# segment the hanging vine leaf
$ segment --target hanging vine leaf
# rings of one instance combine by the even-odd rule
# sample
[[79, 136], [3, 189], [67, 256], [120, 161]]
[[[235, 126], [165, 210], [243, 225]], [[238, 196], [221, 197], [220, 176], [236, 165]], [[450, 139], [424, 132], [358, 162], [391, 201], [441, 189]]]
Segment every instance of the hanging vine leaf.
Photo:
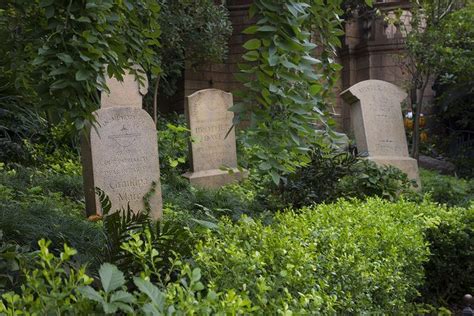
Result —
[[[256, 18], [256, 24], [245, 28], [244, 33], [253, 36], [243, 46], [247, 51], [242, 58], [249, 63], [239, 65], [240, 71], [238, 78], [247, 89], [240, 94], [240, 100], [233, 108], [236, 124], [242, 121], [251, 121], [239, 139], [250, 157], [250, 162], [263, 174], [269, 174], [276, 185], [285, 180], [285, 176], [310, 162], [310, 153], [322, 139], [315, 131], [315, 125], [330, 130], [326, 102], [336, 80], [336, 72], [341, 68], [334, 62], [335, 48], [340, 44], [338, 37], [342, 32], [341, 21], [337, 15], [342, 13], [340, 8], [341, 0], [318, 1], [314, 0], [302, 0], [298, 2], [290, 0], [255, 0], [249, 11], [249, 15]], [[316, 48], [318, 52], [316, 59]]]

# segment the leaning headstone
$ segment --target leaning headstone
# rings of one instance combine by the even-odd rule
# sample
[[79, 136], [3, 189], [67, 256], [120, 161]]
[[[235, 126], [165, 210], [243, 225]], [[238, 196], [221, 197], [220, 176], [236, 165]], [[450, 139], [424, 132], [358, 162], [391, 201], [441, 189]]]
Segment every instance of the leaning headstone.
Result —
[[133, 74], [127, 72], [122, 82], [112, 78], [105, 79], [111, 93], [103, 92], [101, 96], [101, 108], [93, 113], [96, 120], [95, 126], [91, 127], [87, 137], [82, 139], [82, 156], [87, 215], [101, 214], [101, 210], [99, 198], [94, 189], [99, 188], [105, 192], [111, 201], [111, 211], [130, 208], [135, 211], [140, 211], [146, 209], [146, 203], [149, 203], [151, 217], [156, 220], [162, 216], [162, 204], [158, 153], [157, 134], [154, 122], [147, 112], [142, 109], [142, 96], [147, 90], [147, 82], [143, 82], [146, 86], [141, 89]]
[[237, 165], [237, 161], [235, 131], [232, 127], [233, 123], [233, 112], [228, 110], [233, 104], [232, 94], [218, 89], [206, 89], [198, 91], [187, 97], [186, 109], [186, 116], [189, 128], [191, 132], [190, 155], [192, 167], [192, 171], [184, 174], [194, 186], [209, 188], [217, 188], [226, 184], [242, 179], [243, 173], [238, 170]]
[[359, 153], [363, 153], [367, 154], [369, 159], [380, 165], [391, 165], [397, 167], [408, 175], [409, 179], [414, 179], [420, 184], [417, 161], [409, 156], [401, 109], [401, 102], [406, 99], [407, 95], [402, 89], [388, 82], [377, 80], [367, 80], [358, 83], [341, 93], [342, 98], [350, 105], [350, 113], [351, 123], [354, 133]]

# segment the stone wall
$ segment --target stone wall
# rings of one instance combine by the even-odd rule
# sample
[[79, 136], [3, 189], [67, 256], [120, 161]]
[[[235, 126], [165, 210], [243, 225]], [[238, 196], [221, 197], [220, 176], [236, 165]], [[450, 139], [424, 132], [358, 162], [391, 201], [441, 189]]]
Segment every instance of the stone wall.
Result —
[[[376, 79], [390, 82], [402, 88], [406, 89], [408, 74], [402, 65], [404, 61], [402, 55], [404, 51], [405, 32], [403, 28], [398, 28], [385, 22], [380, 16], [367, 14], [355, 17], [346, 23], [345, 28], [346, 34], [343, 45], [339, 52], [339, 62], [343, 67], [340, 82], [340, 91], [344, 90], [357, 83], [365, 80]], [[403, 11], [406, 23], [408, 23], [411, 17], [409, 10], [411, 4], [406, 0], [400, 1], [380, 1], [374, 4], [375, 8], [380, 10], [384, 14], [389, 14], [400, 7]], [[342, 99], [338, 98], [336, 106], [336, 112], [340, 118], [339, 122], [343, 130], [347, 132], [351, 130], [348, 107], [344, 105]], [[429, 84], [425, 93], [425, 99], [428, 103], [434, 96]]]
[[[346, 35], [343, 42], [343, 46], [339, 51], [338, 62], [344, 66], [341, 73], [339, 83], [335, 89], [334, 95], [338, 96], [340, 92], [360, 81], [371, 79], [377, 79], [390, 82], [403, 88], [406, 76], [402, 71], [399, 55], [404, 51], [404, 35], [401, 30], [385, 23], [382, 18], [371, 15], [366, 15], [353, 18], [345, 24]], [[174, 111], [183, 112], [185, 97], [201, 89], [214, 88], [234, 93], [240, 86], [239, 82], [232, 75], [238, 71], [237, 63], [239, 62], [244, 51], [242, 45], [249, 37], [242, 34], [242, 30], [253, 23], [248, 17], [248, 9], [253, 0], [228, 0], [227, 4], [230, 14], [230, 18], [233, 28], [233, 32], [229, 41], [229, 53], [227, 59], [221, 64], [202, 65], [195, 69], [187, 68], [177, 94], [172, 99], [160, 101], [160, 109], [166, 111]], [[349, 113], [341, 98], [337, 97], [335, 101], [333, 112], [340, 130], [349, 131], [350, 127]], [[394, 1], [386, 0], [377, 2], [374, 6], [381, 11], [388, 13], [398, 8], [409, 10], [409, 0]], [[426, 100], [429, 101], [433, 93], [428, 87]]]
[[235, 79], [233, 74], [238, 72], [237, 62], [239, 63], [244, 52], [244, 48], [242, 46], [249, 37], [241, 33], [245, 28], [252, 24], [248, 16], [248, 9], [253, 0], [228, 0], [227, 5], [233, 30], [232, 34], [229, 41], [229, 52], [226, 60], [219, 64], [212, 64], [202, 65], [194, 69], [189, 67], [185, 70], [183, 79], [176, 95], [167, 100], [162, 100], [159, 109], [166, 112], [171, 111], [183, 112], [184, 106], [185, 98], [198, 90], [212, 88], [223, 90], [229, 92], [235, 92], [240, 86], [239, 82]]

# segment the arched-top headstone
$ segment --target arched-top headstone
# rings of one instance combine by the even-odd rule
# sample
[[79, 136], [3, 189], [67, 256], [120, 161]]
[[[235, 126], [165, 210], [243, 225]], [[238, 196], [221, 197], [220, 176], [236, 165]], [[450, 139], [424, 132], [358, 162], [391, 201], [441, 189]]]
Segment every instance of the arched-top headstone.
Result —
[[406, 99], [407, 95], [404, 91], [397, 86], [388, 82], [377, 80], [368, 80], [357, 83], [341, 93], [342, 98], [350, 105], [350, 111], [351, 123], [359, 152], [367, 154], [369, 159], [381, 165], [392, 165], [407, 173], [410, 179], [415, 179], [419, 184], [419, 178], [417, 162], [409, 156], [401, 108], [401, 103]]
[[242, 178], [242, 174], [237, 168], [237, 161], [235, 131], [232, 127], [234, 114], [229, 109], [233, 104], [232, 94], [218, 89], [207, 89], [200, 90], [187, 97], [186, 109], [186, 117], [193, 141], [190, 145], [192, 171], [185, 174], [184, 176], [189, 179], [192, 184], [203, 187], [215, 188]]
[[[147, 90], [140, 91], [139, 84], [135, 80], [135, 75], [127, 73], [124, 77], [124, 81], [120, 82], [114, 78], [106, 78], [110, 93], [102, 93], [101, 108], [93, 113], [96, 119], [95, 126], [90, 129], [88, 137], [83, 139], [82, 146], [82, 158], [83, 164], [87, 215], [101, 214], [100, 202], [95, 192], [96, 187], [104, 191], [108, 196], [112, 204], [112, 211], [124, 209], [129, 205], [132, 210], [136, 211], [145, 210], [144, 196], [148, 196], [151, 217], [157, 219], [161, 217], [162, 211], [162, 204], [158, 153], [157, 134], [154, 122], [148, 113], [142, 109], [142, 95]], [[155, 187], [153, 192], [153, 182]]]
[[[148, 92], [148, 79], [142, 67], [135, 65], [132, 72], [127, 70], [123, 76], [123, 81], [120, 81], [115, 78], [106, 76], [105, 80], [106, 84], [110, 91], [101, 93], [101, 108], [118, 107], [133, 107], [142, 108], [142, 97]], [[136, 72], [140, 81], [137, 80], [137, 76], [133, 72]]]

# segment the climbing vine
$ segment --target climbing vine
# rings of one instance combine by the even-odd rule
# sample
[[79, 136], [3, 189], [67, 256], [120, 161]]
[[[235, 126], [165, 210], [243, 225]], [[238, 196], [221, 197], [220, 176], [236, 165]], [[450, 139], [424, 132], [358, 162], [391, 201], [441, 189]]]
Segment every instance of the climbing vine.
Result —
[[245, 29], [244, 33], [253, 37], [244, 44], [246, 51], [242, 58], [247, 62], [240, 65], [239, 79], [243, 84], [246, 90], [239, 94], [240, 100], [232, 109], [235, 113], [235, 123], [247, 122], [248, 126], [240, 137], [241, 143], [259, 172], [270, 174], [276, 185], [285, 180], [285, 176], [310, 162], [310, 154], [322, 140], [321, 135], [331, 134], [332, 119], [328, 115], [328, 99], [341, 66], [334, 62], [335, 48], [340, 45], [339, 35], [343, 35], [339, 15], [343, 13], [340, 8], [341, 0], [299, 0], [257, 0], [250, 6], [250, 16], [256, 20], [255, 24]]

